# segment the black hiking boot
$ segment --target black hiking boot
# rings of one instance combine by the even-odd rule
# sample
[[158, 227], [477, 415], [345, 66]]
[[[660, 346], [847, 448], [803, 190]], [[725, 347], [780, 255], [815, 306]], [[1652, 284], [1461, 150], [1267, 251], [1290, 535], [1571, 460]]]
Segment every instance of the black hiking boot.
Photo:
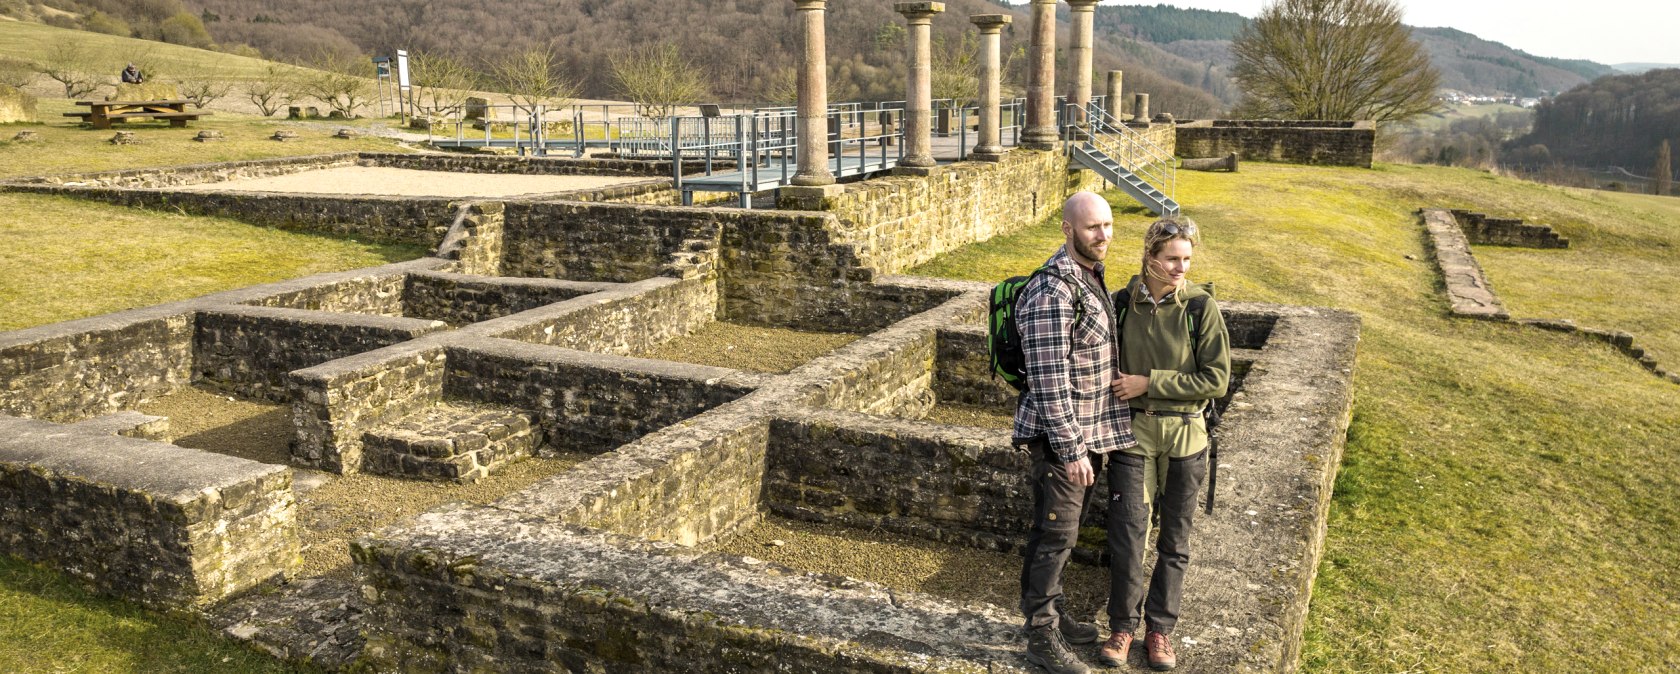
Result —
[[1088, 674], [1089, 669], [1070, 648], [1054, 624], [1029, 630], [1026, 658], [1030, 662], [1040, 666], [1052, 674]]
[[1058, 628], [1066, 642], [1070, 644], [1088, 644], [1096, 642], [1099, 636], [1099, 630], [1095, 625], [1088, 623], [1083, 623], [1065, 613], [1061, 613], [1058, 620]]

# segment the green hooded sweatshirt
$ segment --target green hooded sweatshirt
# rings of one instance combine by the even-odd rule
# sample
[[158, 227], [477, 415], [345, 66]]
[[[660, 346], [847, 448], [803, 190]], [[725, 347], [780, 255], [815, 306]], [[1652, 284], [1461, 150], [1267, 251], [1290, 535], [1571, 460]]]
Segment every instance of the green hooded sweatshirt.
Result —
[[[1131, 304], [1122, 315], [1120, 368], [1123, 373], [1149, 376], [1149, 385], [1145, 395], [1128, 401], [1131, 407], [1157, 411], [1194, 412], [1201, 410], [1206, 401], [1224, 396], [1228, 389], [1231, 367], [1228, 335], [1222, 316], [1213, 298], [1212, 284], [1187, 284], [1184, 290], [1170, 295], [1157, 306], [1151, 301], [1140, 277], [1134, 275], [1127, 285]], [[1200, 341], [1193, 350], [1190, 345], [1189, 300], [1206, 295], [1205, 324], [1200, 329]]]

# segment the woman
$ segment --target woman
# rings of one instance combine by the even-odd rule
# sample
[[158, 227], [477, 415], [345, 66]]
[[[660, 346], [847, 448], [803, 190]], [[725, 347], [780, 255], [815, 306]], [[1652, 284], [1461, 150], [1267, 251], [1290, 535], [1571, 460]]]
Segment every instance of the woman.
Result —
[[[1149, 665], [1157, 671], [1171, 670], [1177, 663], [1170, 636], [1178, 619], [1193, 513], [1206, 466], [1207, 430], [1202, 410], [1227, 392], [1230, 369], [1229, 346], [1224, 322], [1212, 296], [1212, 284], [1191, 284], [1186, 280], [1197, 239], [1196, 225], [1187, 219], [1155, 221], [1146, 231], [1141, 272], [1114, 296], [1120, 343], [1120, 373], [1111, 387], [1119, 398], [1129, 402], [1138, 446], [1113, 453], [1108, 474], [1110, 497], [1107, 513], [1111, 585], [1109, 609], [1112, 634], [1099, 651], [1099, 660], [1110, 666], [1123, 666], [1136, 628], [1147, 618], [1145, 643]], [[1143, 563], [1153, 509], [1159, 521], [1157, 559], [1152, 577], [1143, 578]]]

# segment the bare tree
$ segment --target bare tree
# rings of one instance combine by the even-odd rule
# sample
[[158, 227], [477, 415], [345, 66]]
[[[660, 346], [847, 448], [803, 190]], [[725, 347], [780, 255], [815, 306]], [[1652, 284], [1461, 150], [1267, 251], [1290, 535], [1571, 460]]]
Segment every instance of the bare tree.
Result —
[[1663, 139], [1660, 144], [1657, 153], [1657, 157], [1653, 167], [1653, 193], [1660, 196], [1671, 194], [1673, 170], [1669, 140]]
[[79, 98], [89, 95], [101, 85], [103, 79], [95, 72], [100, 62], [90, 44], [84, 40], [71, 39], [57, 42], [47, 49], [37, 67], [40, 72], [63, 86], [66, 98]]
[[977, 31], [964, 31], [955, 45], [949, 44], [943, 36], [935, 38], [931, 47], [931, 97], [936, 100], [949, 100], [952, 107], [961, 107], [978, 96], [979, 77], [978, 72], [979, 35]]
[[707, 96], [709, 91], [704, 74], [692, 61], [683, 57], [677, 45], [668, 43], [643, 46], [619, 52], [608, 58], [618, 92], [636, 104], [639, 115], [659, 118], [669, 117], [678, 105], [694, 103]]
[[358, 57], [349, 57], [329, 51], [320, 53], [312, 62], [313, 69], [303, 76], [301, 83], [302, 92], [321, 101], [334, 111], [345, 117], [354, 117], [357, 109], [366, 105], [371, 97], [373, 88], [372, 80], [373, 74], [371, 61]]
[[1230, 48], [1236, 63], [1233, 74], [1245, 96], [1237, 111], [1246, 116], [1317, 120], [1350, 120], [1401, 121], [1435, 110], [1439, 76], [1425, 51], [1401, 22], [1401, 11], [1394, 0], [1275, 0], [1242, 30]]
[[0, 56], [0, 84], [20, 89], [24, 88], [34, 79], [36, 72], [36, 67], [30, 62], [14, 58]]
[[296, 73], [290, 68], [279, 64], [270, 63], [266, 68], [262, 77], [246, 84], [246, 95], [253, 104], [257, 106], [262, 116], [271, 116], [294, 101], [297, 95]]
[[470, 92], [477, 84], [477, 73], [460, 61], [442, 54], [416, 50], [410, 57], [411, 78], [413, 86], [418, 89], [419, 106], [422, 111], [431, 114], [446, 114], [461, 108]]
[[201, 109], [218, 99], [226, 96], [232, 91], [234, 84], [219, 71], [205, 66], [193, 66], [184, 68], [171, 78], [176, 85], [178, 94], [184, 99], [193, 103], [195, 107]]
[[577, 96], [579, 89], [576, 83], [559, 75], [557, 59], [553, 47], [543, 46], [512, 52], [488, 63], [492, 85], [509, 96], [516, 108], [532, 114], [538, 105], [561, 106], [569, 105]]

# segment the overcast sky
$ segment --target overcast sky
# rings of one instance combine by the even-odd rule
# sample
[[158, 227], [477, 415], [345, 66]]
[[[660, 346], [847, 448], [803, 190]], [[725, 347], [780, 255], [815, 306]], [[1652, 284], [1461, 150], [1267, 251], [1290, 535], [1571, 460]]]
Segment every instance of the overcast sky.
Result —
[[[1399, 0], [1406, 24], [1423, 27], [1451, 27], [1540, 56], [1587, 59], [1606, 64], [1638, 62], [1680, 64], [1680, 0]], [[1104, 0], [1103, 5], [1149, 5], [1160, 4], [1234, 12], [1252, 18], [1266, 2], [1262, 0]]]

